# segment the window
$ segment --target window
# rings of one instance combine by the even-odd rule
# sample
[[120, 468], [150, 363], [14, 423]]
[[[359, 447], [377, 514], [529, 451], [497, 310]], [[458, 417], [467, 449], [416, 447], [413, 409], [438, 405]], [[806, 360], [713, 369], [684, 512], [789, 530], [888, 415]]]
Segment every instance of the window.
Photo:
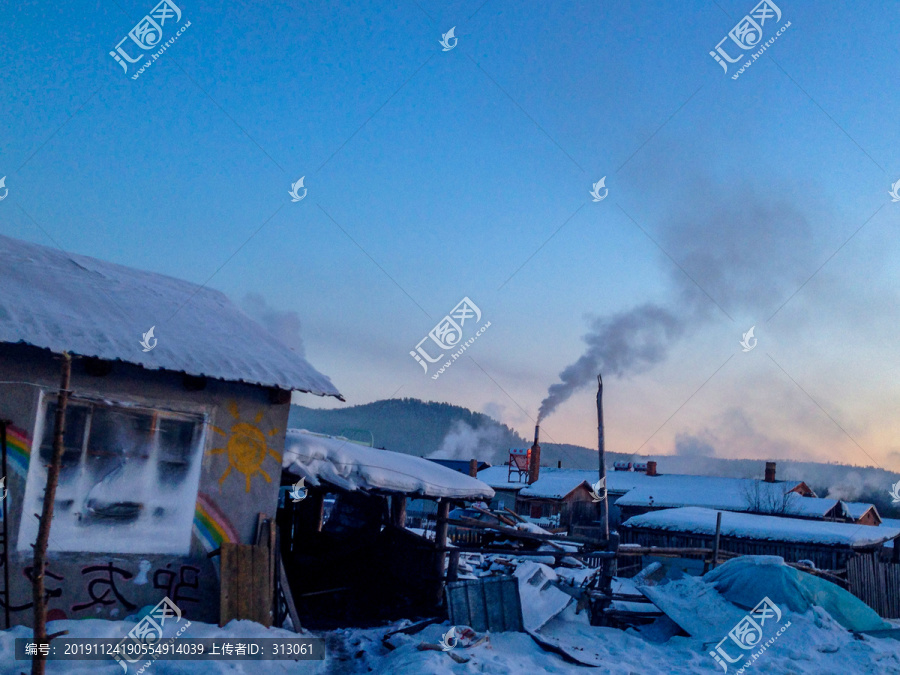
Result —
[[[49, 550], [105, 552], [188, 553], [199, 478], [204, 422], [200, 416], [72, 399], [67, 407], [62, 465], [55, 503]], [[36, 434], [40, 439], [38, 460], [30, 463], [18, 544], [18, 550], [29, 550], [36, 537], [38, 522], [31, 514], [40, 512], [47, 475], [46, 468], [52, 456], [56, 403], [48, 400]]]

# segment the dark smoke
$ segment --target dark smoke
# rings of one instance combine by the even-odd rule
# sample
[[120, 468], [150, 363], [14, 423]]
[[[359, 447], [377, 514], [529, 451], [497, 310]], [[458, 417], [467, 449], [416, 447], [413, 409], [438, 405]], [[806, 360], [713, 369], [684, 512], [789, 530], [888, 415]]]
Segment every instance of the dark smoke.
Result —
[[578, 389], [596, 380], [597, 372], [612, 376], [643, 372], [666, 357], [670, 343], [682, 336], [685, 326], [684, 320], [663, 308], [653, 304], [646, 304], [629, 311], [594, 320], [589, 333], [583, 337], [588, 346], [586, 352], [573, 364], [564, 369], [560, 375], [561, 382], [550, 386], [547, 397], [542, 402], [538, 418], [539, 422], [552, 412]]
[[675, 437], [675, 454], [684, 457], [714, 457], [716, 453], [712, 444], [693, 434], [679, 433]]
[[743, 186], [729, 189], [705, 180], [696, 180], [689, 191], [692, 197], [687, 207], [681, 202], [677, 211], [652, 234], [677, 264], [665, 257], [659, 258], [673, 277], [672, 306], [678, 313], [650, 303], [594, 321], [585, 339], [587, 352], [560, 373], [560, 383], [551, 385], [539, 411], [539, 421], [549, 415], [578, 389], [596, 381], [597, 373], [620, 377], [642, 372], [666, 359], [670, 346], [684, 334], [689, 323], [694, 330], [713, 319], [743, 322], [734, 326], [737, 338], [753, 324], [761, 324], [815, 270], [820, 253], [814, 248], [810, 224], [791, 197], [778, 197], [775, 190], [759, 191]]

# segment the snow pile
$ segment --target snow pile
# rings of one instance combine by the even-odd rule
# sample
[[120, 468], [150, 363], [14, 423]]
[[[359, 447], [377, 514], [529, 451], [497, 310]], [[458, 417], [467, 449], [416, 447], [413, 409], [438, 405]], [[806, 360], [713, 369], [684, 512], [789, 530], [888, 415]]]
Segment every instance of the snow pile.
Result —
[[396, 492], [433, 498], [472, 499], [492, 499], [495, 491], [481, 481], [420, 457], [364, 446], [347, 439], [317, 434], [305, 430], [289, 429], [286, 435], [283, 468], [292, 474], [305, 478], [308, 485], [317, 486], [323, 483], [346, 490]]
[[[109, 360], [120, 360], [152, 369], [162, 369], [225, 380], [245, 382], [324, 395], [341, 396], [330, 380], [239, 310], [223, 293], [181, 280], [0, 236], [0, 287], [4, 291], [0, 300], [0, 342], [25, 343], [60, 353], [64, 351]], [[151, 351], [142, 350], [139, 340], [154, 325], [156, 329]]]
[[[900, 536], [900, 530], [883, 526], [875, 527], [846, 523], [828, 522], [739, 513], [722, 511], [721, 535], [727, 537], [788, 542], [799, 542], [856, 547], [872, 546]], [[698, 507], [683, 507], [652, 512], [632, 517], [621, 526], [625, 528], [639, 528], [715, 535], [717, 511]]]

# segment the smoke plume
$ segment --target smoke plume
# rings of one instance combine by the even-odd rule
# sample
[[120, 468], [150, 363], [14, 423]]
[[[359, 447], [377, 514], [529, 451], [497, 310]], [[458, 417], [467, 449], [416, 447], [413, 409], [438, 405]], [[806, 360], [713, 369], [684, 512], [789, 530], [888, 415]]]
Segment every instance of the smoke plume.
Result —
[[671, 258], [659, 257], [671, 275], [671, 310], [651, 303], [594, 320], [584, 339], [588, 347], [582, 356], [560, 373], [560, 382], [550, 386], [539, 412], [539, 422], [582, 387], [595, 381], [597, 374], [622, 377], [640, 373], [665, 360], [672, 345], [685, 334], [688, 325], [694, 330], [715, 318], [730, 320], [739, 312], [755, 318], [751, 322], [761, 324], [800, 284], [816, 265], [809, 223], [790, 197], [780, 198], [773, 189], [762, 195], [745, 186], [729, 188], [698, 179], [689, 191], [691, 199], [678, 204], [680, 211], [661, 223], [654, 237]]
[[582, 337], [588, 346], [586, 352], [574, 363], [564, 369], [560, 374], [561, 382], [550, 386], [546, 397], [541, 404], [538, 417], [538, 423], [552, 412], [578, 389], [595, 380], [598, 372], [613, 376], [643, 372], [664, 359], [671, 342], [681, 337], [685, 327], [684, 320], [663, 308], [653, 304], [646, 304], [629, 311], [594, 320], [590, 332]]
[[300, 315], [293, 311], [282, 311], [269, 306], [261, 294], [251, 293], [245, 296], [242, 302], [242, 307], [247, 314], [262, 325], [274, 336], [291, 349], [301, 356], [305, 356], [305, 347], [302, 337]]
[[456, 420], [442, 442], [439, 449], [426, 456], [431, 458], [467, 460], [474, 458], [485, 459], [493, 462], [499, 448], [504, 447], [507, 440], [502, 427], [497, 426], [474, 427], [461, 420]]

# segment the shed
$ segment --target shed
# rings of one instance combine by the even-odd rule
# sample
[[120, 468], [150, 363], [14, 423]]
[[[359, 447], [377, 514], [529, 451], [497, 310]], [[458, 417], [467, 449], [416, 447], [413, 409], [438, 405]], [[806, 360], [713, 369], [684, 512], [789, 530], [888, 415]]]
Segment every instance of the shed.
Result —
[[721, 550], [743, 555], [777, 555], [789, 562], [812, 560], [818, 568], [834, 570], [845, 567], [848, 559], [860, 553], [878, 552], [884, 545], [900, 536], [900, 529], [884, 527], [863, 527], [854, 524], [748, 514], [694, 507], [683, 507], [650, 512], [631, 518], [619, 527], [623, 543], [672, 548], [712, 548], [716, 527], [717, 513], [722, 512], [721, 537]]
[[592, 498], [591, 486], [584, 471], [576, 470], [557, 469], [556, 471], [545, 471], [536, 481], [519, 491], [516, 509], [518, 514], [540, 522], [547, 521], [550, 526], [566, 528], [572, 525], [586, 525], [598, 520], [597, 507]]
[[[406, 501], [410, 498], [438, 499], [447, 509], [452, 501], [491, 500], [495, 493], [486, 483], [423, 458], [362, 445], [347, 439], [293, 429], [287, 432], [282, 482], [286, 486], [302, 478], [310, 494], [298, 503], [286, 498], [279, 516], [282, 550], [294, 599], [305, 625], [324, 627], [386, 620], [434, 610], [445, 578], [443, 545], [405, 529]], [[323, 505], [327, 495], [336, 501], [329, 517], [324, 518]]]
[[169, 595], [189, 618], [215, 622], [219, 616], [218, 569], [206, 554], [226, 543], [252, 543], [259, 514], [274, 518], [284, 438], [291, 391], [341, 397], [331, 381], [240, 311], [221, 292], [180, 280], [0, 236], [0, 417], [6, 430], [5, 462], [1, 468], [8, 490], [0, 562], [9, 565], [9, 588], [0, 588], [13, 625], [32, 621], [32, 551], [52, 447], [51, 434], [60, 376], [59, 353], [73, 354], [64, 443], [65, 451], [50, 535], [46, 581], [50, 619], [122, 618]]

